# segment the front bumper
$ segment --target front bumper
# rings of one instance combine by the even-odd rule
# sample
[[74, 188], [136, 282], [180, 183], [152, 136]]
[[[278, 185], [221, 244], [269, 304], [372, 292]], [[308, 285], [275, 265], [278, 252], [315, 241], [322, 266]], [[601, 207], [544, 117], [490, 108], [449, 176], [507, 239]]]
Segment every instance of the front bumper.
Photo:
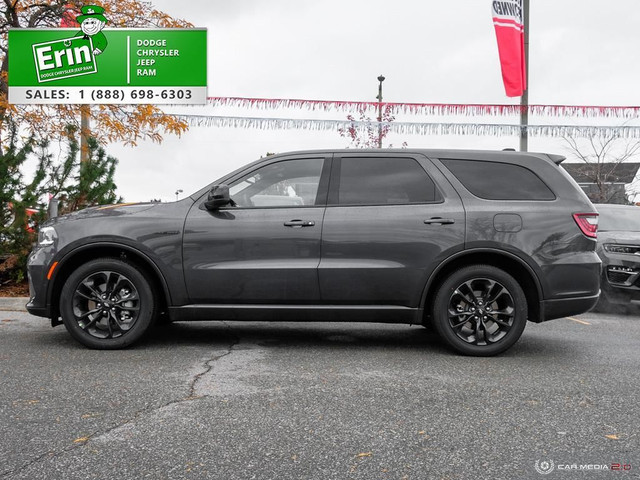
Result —
[[603, 258], [603, 269], [601, 282], [604, 297], [609, 303], [630, 304], [628, 303], [636, 304], [640, 303], [640, 259], [637, 255], [621, 254], [617, 254], [603, 251], [601, 254]]
[[49, 283], [47, 276], [53, 260], [53, 248], [47, 247], [36, 247], [29, 256], [27, 265], [30, 295], [30, 299], [26, 306], [28, 312], [32, 315], [51, 318], [52, 314], [52, 309], [48, 299], [48, 291]]
[[50, 313], [51, 309], [46, 306], [40, 307], [35, 304], [30, 300], [26, 305], [27, 311], [32, 315], [36, 316], [50, 318], [52, 314]]
[[626, 285], [624, 284], [609, 282], [605, 276], [602, 281], [602, 285], [603, 297], [607, 302], [616, 304], [635, 305], [640, 305], [640, 289], [637, 284]]

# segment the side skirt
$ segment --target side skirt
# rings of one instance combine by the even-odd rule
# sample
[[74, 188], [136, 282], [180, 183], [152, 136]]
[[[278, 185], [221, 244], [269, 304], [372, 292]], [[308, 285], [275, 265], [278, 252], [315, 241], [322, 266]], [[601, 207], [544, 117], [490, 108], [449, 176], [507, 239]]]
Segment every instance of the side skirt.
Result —
[[397, 306], [347, 306], [343, 305], [331, 306], [325, 306], [297, 305], [293, 306], [271, 305], [189, 305], [169, 307], [169, 316], [172, 321], [225, 320], [254, 321], [317, 321], [394, 323], [415, 324], [422, 323], [423, 313], [422, 309]]

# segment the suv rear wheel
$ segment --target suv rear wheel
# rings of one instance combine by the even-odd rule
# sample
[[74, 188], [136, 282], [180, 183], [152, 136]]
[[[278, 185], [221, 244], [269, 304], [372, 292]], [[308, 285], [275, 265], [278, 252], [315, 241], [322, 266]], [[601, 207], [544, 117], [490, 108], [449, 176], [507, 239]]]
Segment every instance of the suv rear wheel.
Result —
[[489, 356], [498, 354], [508, 349], [520, 338], [527, 321], [527, 302], [524, 292], [516, 280], [503, 270], [487, 265], [472, 265], [456, 271], [446, 278], [436, 294], [433, 311], [433, 324], [440, 335], [450, 347], [463, 354], [479, 356]]
[[98, 349], [114, 349], [123, 348], [140, 339], [154, 321], [157, 302], [152, 288], [142, 272], [132, 264], [116, 258], [103, 258], [88, 262], [75, 270], [68, 278], [62, 290], [60, 300], [60, 311], [64, 325], [72, 336], [87, 347]]

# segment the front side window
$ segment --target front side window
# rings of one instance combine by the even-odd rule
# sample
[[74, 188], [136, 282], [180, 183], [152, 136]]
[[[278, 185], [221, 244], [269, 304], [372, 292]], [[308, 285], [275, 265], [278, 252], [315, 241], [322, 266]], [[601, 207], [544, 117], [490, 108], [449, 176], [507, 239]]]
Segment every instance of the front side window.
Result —
[[314, 206], [316, 202], [324, 160], [323, 158], [312, 158], [310, 159], [302, 159], [288, 160], [270, 164], [256, 170], [244, 177], [230, 184], [230, 196], [238, 207], [291, 207]]
[[440, 202], [442, 198], [433, 181], [415, 159], [404, 157], [397, 158], [381, 157], [342, 157], [337, 195], [337, 203], [343, 205], [390, 205]]

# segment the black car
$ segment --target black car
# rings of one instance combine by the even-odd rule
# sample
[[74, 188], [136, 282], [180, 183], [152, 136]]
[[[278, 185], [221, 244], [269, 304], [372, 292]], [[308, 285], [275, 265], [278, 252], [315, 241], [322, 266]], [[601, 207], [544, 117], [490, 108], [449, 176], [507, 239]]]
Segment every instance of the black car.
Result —
[[596, 208], [600, 214], [599, 223], [598, 247], [597, 251], [603, 263], [601, 286], [602, 291], [599, 308], [605, 310], [617, 305], [624, 307], [633, 306], [640, 306], [640, 208], [636, 206], [630, 206], [603, 204], [596, 204]]
[[181, 201], [168, 204], [135, 204], [91, 208], [49, 221], [40, 231], [40, 240], [29, 259], [31, 298], [26, 308], [33, 314], [52, 318], [52, 325], [63, 323], [74, 337], [89, 348], [122, 348], [140, 339], [160, 313], [174, 321], [199, 320], [358, 321], [433, 324], [446, 343], [459, 352], [478, 356], [501, 353], [519, 340], [527, 320], [539, 322], [587, 311], [598, 301], [601, 263], [596, 253], [597, 210], [559, 164], [563, 156], [501, 151], [402, 150], [353, 150], [296, 152], [267, 157], [233, 172]]

